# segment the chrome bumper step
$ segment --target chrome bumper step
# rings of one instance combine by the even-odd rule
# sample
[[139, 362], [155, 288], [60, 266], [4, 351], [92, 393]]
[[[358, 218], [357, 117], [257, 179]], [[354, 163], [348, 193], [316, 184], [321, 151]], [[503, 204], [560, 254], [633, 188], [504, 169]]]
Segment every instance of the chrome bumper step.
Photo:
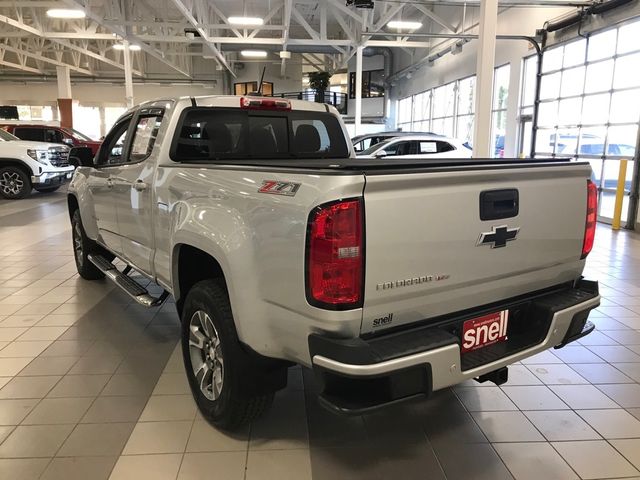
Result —
[[127, 275], [132, 269], [128, 265], [123, 272], [119, 271], [115, 265], [99, 254], [89, 254], [88, 259], [94, 265], [119, 287], [138, 303], [146, 307], [156, 307], [162, 305], [169, 295], [165, 289], [158, 298], [153, 296], [144, 287]]

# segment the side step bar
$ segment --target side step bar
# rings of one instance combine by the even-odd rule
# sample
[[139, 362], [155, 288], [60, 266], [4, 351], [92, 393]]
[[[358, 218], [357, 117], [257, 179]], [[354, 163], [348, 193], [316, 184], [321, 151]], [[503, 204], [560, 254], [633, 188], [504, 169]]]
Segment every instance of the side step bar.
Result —
[[154, 297], [143, 287], [127, 275], [131, 270], [131, 266], [127, 266], [123, 272], [119, 271], [112, 263], [102, 256], [97, 254], [89, 254], [88, 258], [91, 262], [94, 265], [119, 287], [123, 290], [138, 303], [146, 307], [154, 307], [162, 305], [169, 295], [168, 291], [164, 290], [159, 297]]

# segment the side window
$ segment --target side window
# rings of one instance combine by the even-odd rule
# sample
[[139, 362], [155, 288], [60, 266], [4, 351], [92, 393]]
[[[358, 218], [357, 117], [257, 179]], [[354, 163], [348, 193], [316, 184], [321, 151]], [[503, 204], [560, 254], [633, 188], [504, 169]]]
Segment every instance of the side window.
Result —
[[23, 140], [36, 141], [44, 141], [44, 129], [38, 128], [31, 128], [21, 127], [14, 130], [14, 134], [19, 138]]
[[[389, 147], [385, 148], [385, 152], [389, 155], [411, 155], [411, 141], [405, 141], [403, 142], [399, 142]], [[392, 149], [393, 154], [388, 150]]]
[[55, 143], [62, 143], [63, 137], [63, 136], [60, 131], [53, 129], [46, 129], [45, 132], [45, 140], [46, 142]]
[[128, 129], [131, 122], [131, 117], [129, 117], [114, 126], [105, 139], [101, 147], [99, 158], [97, 164], [100, 166], [105, 166], [116, 165], [124, 163], [123, 155]]
[[138, 162], [144, 160], [151, 154], [162, 120], [162, 114], [158, 115], [147, 115], [139, 117], [135, 128], [133, 132], [133, 139], [131, 145], [131, 150], [129, 156], [129, 162]]
[[447, 142], [442, 141], [438, 141], [437, 144], [437, 149], [438, 153], [448, 152], [451, 151], [455, 150], [455, 149], [452, 145]]
[[417, 153], [424, 154], [430, 154], [437, 153], [438, 150], [437, 145], [435, 141], [420, 141], [419, 144], [419, 152]]

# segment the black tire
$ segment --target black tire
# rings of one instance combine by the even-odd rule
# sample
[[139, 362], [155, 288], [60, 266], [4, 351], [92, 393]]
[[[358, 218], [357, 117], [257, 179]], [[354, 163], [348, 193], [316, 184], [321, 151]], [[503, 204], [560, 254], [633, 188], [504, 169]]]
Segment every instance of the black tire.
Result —
[[57, 186], [39, 187], [34, 187], [35, 190], [41, 193], [51, 193], [57, 191], [60, 187], [58, 184]]
[[[182, 351], [188, 381], [199, 409], [205, 418], [218, 428], [232, 430], [259, 417], [270, 407], [274, 396], [273, 392], [254, 395], [245, 393], [247, 382], [251, 382], [260, 371], [242, 348], [235, 329], [231, 308], [226, 289], [214, 280], [204, 280], [193, 286], [187, 295], [182, 313]], [[222, 379], [217, 398], [214, 393], [214, 373], [211, 378], [211, 399], [200, 387], [200, 380], [205, 374], [203, 368], [197, 376], [194, 370], [192, 359], [201, 359], [203, 367], [206, 362], [205, 354], [196, 348], [190, 349], [190, 339], [197, 339], [195, 332], [191, 329], [192, 321], [199, 313], [204, 313], [208, 316], [218, 341], [215, 347], [210, 347], [210, 351], [215, 351], [215, 359], [211, 358], [211, 367], [208, 371], [214, 372], [214, 366], [222, 364], [221, 374], [217, 377]]]
[[88, 260], [88, 254], [98, 251], [99, 246], [86, 236], [80, 216], [80, 212], [77, 208], [73, 213], [71, 222], [72, 224], [72, 243], [74, 251], [74, 256], [77, 270], [81, 277], [88, 280], [95, 280], [104, 278], [104, 274]]
[[30, 194], [32, 188], [29, 175], [21, 168], [12, 165], [0, 168], [0, 195], [7, 199], [21, 199]]

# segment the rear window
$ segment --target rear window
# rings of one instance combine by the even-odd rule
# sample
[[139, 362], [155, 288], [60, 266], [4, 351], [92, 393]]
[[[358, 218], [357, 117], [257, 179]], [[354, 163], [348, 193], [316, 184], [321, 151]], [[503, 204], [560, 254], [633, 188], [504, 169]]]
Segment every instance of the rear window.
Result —
[[174, 161], [185, 162], [200, 162], [204, 161], [283, 158], [343, 158], [349, 156], [349, 149], [338, 119], [331, 114], [323, 112], [291, 111], [286, 112], [272, 111], [261, 111], [207, 107], [195, 107], [186, 109], [181, 115], [172, 146], [171, 157]]

